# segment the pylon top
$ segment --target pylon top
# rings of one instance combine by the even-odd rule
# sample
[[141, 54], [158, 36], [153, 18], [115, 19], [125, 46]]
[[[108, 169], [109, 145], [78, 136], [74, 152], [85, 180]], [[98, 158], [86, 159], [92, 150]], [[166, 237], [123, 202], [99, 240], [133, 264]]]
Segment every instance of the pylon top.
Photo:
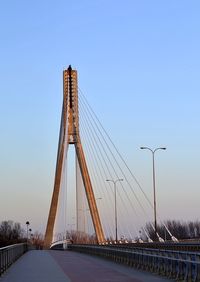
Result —
[[69, 71], [73, 70], [72, 69], [71, 65], [69, 65], [68, 70]]

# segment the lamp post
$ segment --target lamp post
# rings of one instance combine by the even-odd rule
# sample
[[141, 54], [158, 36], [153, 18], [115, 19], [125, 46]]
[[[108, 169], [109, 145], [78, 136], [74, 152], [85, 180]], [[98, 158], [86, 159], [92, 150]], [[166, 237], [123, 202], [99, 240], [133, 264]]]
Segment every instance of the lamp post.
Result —
[[29, 221], [26, 222], [27, 228], [27, 244], [28, 242], [28, 226], [30, 225]]
[[31, 235], [32, 229], [30, 227], [29, 232], [29, 237], [31, 240]]
[[119, 179], [113, 180], [108, 179], [105, 181], [110, 182], [112, 182], [114, 185], [114, 195], [115, 211], [115, 231], [116, 243], [118, 239], [118, 231], [117, 216], [117, 198], [116, 191], [117, 193], [116, 188], [116, 183], [119, 181], [123, 181], [123, 179]]
[[166, 147], [160, 147], [153, 149], [152, 149], [148, 147], [140, 147], [140, 149], [144, 149], [149, 150], [152, 154], [153, 170], [153, 190], [154, 206], [154, 220], [155, 236], [155, 241], [157, 237], [157, 217], [156, 200], [156, 189], [155, 185], [156, 187], [155, 178], [155, 152], [159, 150], [166, 150]]

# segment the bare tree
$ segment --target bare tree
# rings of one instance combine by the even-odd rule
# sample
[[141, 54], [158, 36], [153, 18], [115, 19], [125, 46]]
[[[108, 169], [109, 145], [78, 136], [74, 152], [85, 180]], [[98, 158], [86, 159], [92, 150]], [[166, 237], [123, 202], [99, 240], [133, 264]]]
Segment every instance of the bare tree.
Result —
[[67, 231], [66, 238], [70, 239], [73, 243], [80, 244], [95, 244], [97, 243], [97, 239], [95, 234], [91, 235], [92, 234], [88, 234], [84, 232], [72, 230], [71, 232]]
[[35, 232], [31, 238], [31, 242], [33, 246], [35, 246], [36, 249], [41, 249], [43, 248], [44, 238], [43, 234], [39, 233], [40, 232]]
[[[200, 237], [200, 222], [198, 221], [193, 222], [193, 221], [186, 222], [177, 220], [167, 220], [162, 224], [158, 224], [157, 226], [157, 230], [160, 237], [161, 237], [165, 240], [171, 240], [171, 237], [167, 230], [168, 229], [174, 237], [175, 236], [178, 240], [191, 239], [196, 239]], [[155, 240], [155, 232], [153, 227], [153, 223], [147, 223], [144, 228], [147, 232], [152, 240]], [[146, 239], [147, 239], [145, 232], [143, 230], [142, 235], [142, 237]], [[167, 229], [165, 227], [166, 225]]]
[[16, 243], [21, 242], [23, 241], [23, 237], [24, 231], [21, 227], [20, 223], [14, 223], [13, 221], [9, 220], [7, 221], [2, 221], [0, 224], [0, 246], [4, 246]]

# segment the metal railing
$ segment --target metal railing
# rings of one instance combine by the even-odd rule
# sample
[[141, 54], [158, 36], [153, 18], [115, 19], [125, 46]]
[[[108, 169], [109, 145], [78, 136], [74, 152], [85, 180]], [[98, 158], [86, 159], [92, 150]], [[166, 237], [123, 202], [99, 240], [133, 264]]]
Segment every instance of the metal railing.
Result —
[[200, 281], [200, 254], [195, 252], [195, 253], [180, 252], [176, 251], [153, 250], [146, 249], [140, 250], [136, 249], [128, 250], [124, 249], [98, 246], [74, 245], [73, 244], [69, 246], [71, 250], [90, 254], [100, 256], [105, 258], [110, 259], [116, 262], [125, 264], [135, 268], [159, 274], [159, 275], [163, 276], [180, 281], [196, 282]]
[[109, 248], [113, 248], [130, 252], [138, 252], [142, 254], [147, 254], [164, 256], [171, 257], [178, 259], [189, 260], [199, 261], [200, 263], [200, 252], [183, 251], [181, 250], [177, 251], [175, 250], [163, 249], [145, 248], [139, 247], [141, 248], [127, 247], [127, 248], [120, 246], [109, 246]]
[[178, 242], [178, 243], [170, 241], [167, 241], [163, 243], [157, 242], [147, 243], [149, 242], [137, 243], [130, 243], [112, 244], [108, 244], [104, 246], [116, 247], [129, 248], [143, 248], [160, 249], [164, 249], [181, 251], [200, 252], [200, 240], [197, 240], [192, 242], [188, 240], [185, 242]]
[[0, 275], [1, 277], [2, 273], [6, 271], [10, 266], [13, 262], [14, 262], [22, 255], [26, 252], [28, 251], [28, 247], [27, 243], [19, 243], [21, 244], [16, 244], [8, 246], [1, 248], [0, 249]]

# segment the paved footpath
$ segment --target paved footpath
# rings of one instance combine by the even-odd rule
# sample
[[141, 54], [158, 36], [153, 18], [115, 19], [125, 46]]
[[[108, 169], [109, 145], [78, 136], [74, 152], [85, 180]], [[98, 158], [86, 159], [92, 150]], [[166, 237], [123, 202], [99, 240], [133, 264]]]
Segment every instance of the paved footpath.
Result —
[[13, 264], [4, 275], [0, 278], [0, 282], [102, 282], [163, 282], [172, 281], [149, 273], [135, 270], [129, 267], [96, 257], [69, 251], [29, 251]]

